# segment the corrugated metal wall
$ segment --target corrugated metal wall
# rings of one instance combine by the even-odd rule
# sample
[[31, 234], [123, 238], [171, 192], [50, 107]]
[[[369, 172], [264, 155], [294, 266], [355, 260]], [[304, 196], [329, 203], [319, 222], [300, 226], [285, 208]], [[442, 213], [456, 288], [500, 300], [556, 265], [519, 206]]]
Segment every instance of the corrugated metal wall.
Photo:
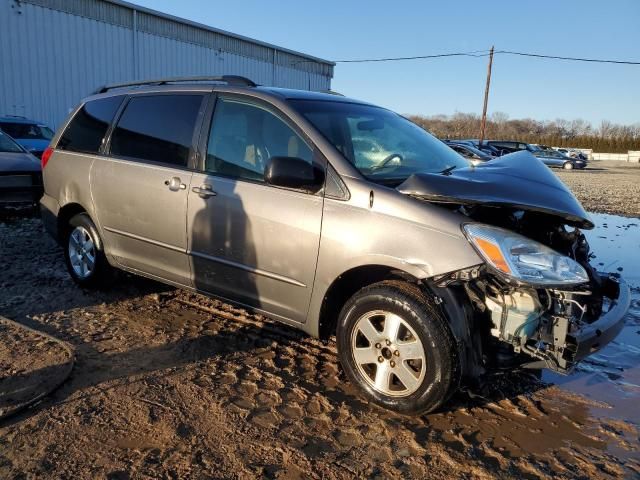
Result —
[[233, 74], [245, 76], [260, 84], [302, 89], [329, 90], [334, 65], [263, 44], [209, 30], [155, 15], [147, 11], [135, 11], [127, 6], [96, 0], [0, 0], [0, 115], [8, 114], [21, 115], [42, 121], [55, 128], [79, 101], [100, 86], [111, 83], [142, 79], [186, 75], [214, 75]]

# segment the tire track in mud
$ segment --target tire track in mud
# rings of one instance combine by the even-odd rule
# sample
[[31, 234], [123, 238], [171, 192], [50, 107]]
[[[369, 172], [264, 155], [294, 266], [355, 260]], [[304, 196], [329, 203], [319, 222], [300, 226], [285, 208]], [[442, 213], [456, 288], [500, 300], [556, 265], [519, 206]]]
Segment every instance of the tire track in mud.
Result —
[[334, 343], [312, 339], [292, 329], [203, 296], [124, 276], [110, 293], [81, 292], [65, 276], [61, 253], [43, 233], [37, 219], [0, 224], [1, 258], [12, 258], [0, 281], [0, 313], [71, 342], [76, 347], [78, 363], [68, 382], [48, 401], [0, 426], [0, 477], [9, 478], [22, 471], [28, 475], [127, 478], [131, 476], [249, 478], [253, 477], [304, 478], [395, 477], [410, 478], [531, 478], [558, 477], [618, 478], [640, 475], [638, 432], [633, 426], [589, 417], [592, 401], [533, 380], [530, 374], [495, 375], [473, 397], [459, 393], [443, 412], [413, 419], [395, 415], [365, 403], [345, 380], [338, 365]]

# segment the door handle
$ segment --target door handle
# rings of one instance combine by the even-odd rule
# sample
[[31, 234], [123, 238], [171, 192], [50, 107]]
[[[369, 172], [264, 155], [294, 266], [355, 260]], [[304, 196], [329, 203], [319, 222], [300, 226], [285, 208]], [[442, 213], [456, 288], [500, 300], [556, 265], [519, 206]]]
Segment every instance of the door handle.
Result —
[[169, 187], [169, 190], [174, 191], [185, 190], [186, 188], [186, 184], [182, 183], [180, 178], [178, 177], [173, 177], [169, 180], [165, 180], [164, 184]]
[[208, 184], [204, 184], [200, 187], [193, 187], [192, 190], [193, 192], [198, 194], [201, 198], [208, 198], [212, 196], [216, 196], [217, 194], [214, 190], [213, 192], [212, 186]]

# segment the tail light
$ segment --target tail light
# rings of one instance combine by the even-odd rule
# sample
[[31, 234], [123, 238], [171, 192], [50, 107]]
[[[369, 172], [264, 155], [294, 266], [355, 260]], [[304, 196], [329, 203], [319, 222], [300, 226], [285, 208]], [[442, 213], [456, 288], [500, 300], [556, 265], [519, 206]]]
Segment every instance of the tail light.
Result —
[[44, 169], [48, 162], [53, 152], [53, 150], [51, 147], [47, 147], [43, 153], [41, 157], [41, 167], [44, 171]]

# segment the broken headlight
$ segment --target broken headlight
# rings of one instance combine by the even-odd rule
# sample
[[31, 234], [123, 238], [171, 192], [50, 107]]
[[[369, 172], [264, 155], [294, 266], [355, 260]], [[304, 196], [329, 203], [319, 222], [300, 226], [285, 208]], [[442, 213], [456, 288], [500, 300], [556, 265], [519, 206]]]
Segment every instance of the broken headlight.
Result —
[[555, 251], [544, 245], [508, 230], [483, 224], [465, 224], [463, 229], [468, 239], [474, 246], [483, 259], [492, 267], [509, 277], [518, 281], [540, 286], [563, 285], [574, 285], [584, 283], [589, 281], [588, 275], [582, 266], [572, 259]]

